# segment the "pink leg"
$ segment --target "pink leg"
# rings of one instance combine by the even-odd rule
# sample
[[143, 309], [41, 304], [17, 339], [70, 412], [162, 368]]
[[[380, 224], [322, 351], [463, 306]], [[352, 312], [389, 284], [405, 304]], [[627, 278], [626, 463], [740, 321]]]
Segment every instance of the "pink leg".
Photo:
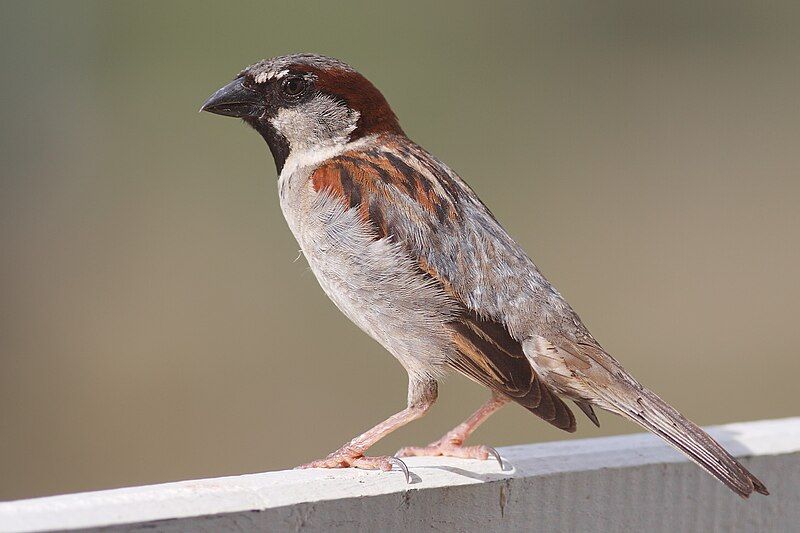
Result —
[[493, 393], [489, 400], [464, 422], [447, 433], [443, 437], [427, 446], [423, 447], [404, 447], [395, 455], [399, 457], [416, 456], [448, 456], [465, 458], [486, 459], [490, 456], [494, 456], [502, 466], [502, 462], [497, 451], [490, 447], [481, 445], [475, 446], [463, 446], [463, 442], [490, 416], [511, 400]]
[[373, 445], [391, 432], [424, 415], [437, 399], [437, 383], [433, 381], [420, 381], [410, 378], [409, 384], [408, 405], [406, 409], [390, 417], [352, 440], [324, 458], [302, 465], [296, 468], [344, 468], [351, 467], [365, 469], [379, 469], [385, 471], [390, 471], [394, 465], [400, 467], [404, 472], [408, 481], [409, 475], [404, 463], [395, 457], [385, 456], [367, 457], [363, 454]]

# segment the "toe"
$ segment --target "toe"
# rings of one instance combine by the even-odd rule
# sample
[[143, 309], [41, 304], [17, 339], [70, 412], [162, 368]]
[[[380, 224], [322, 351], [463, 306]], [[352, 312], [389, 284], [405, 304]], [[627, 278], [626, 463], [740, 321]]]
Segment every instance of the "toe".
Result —
[[474, 446], [464, 447], [460, 448], [464, 458], [468, 458], [484, 460], [488, 459], [490, 455], [489, 449], [487, 446], [480, 445]]
[[325, 459], [317, 460], [304, 464], [297, 466], [296, 469], [326, 468], [336, 468], [344, 466], [339, 462], [335, 461], [330, 458]]
[[363, 469], [373, 470], [392, 471], [394, 464], [393, 457], [386, 456], [368, 457], [364, 456], [353, 460], [351, 464], [352, 467]]
[[482, 445], [472, 446], [462, 446], [457, 444], [447, 443], [438, 444], [424, 447], [405, 447], [398, 451], [396, 457], [423, 456], [441, 456], [471, 459], [487, 460], [491, 457], [495, 458], [502, 467], [502, 461], [498, 453], [494, 448]]
[[395, 467], [403, 472], [407, 481], [410, 479], [410, 474], [405, 463], [396, 457], [388, 456], [381, 456], [371, 457], [360, 455], [356, 456], [350, 455], [332, 455], [325, 458], [298, 466], [296, 469], [325, 468], [355, 468], [369, 470], [381, 470], [387, 472], [392, 471]]
[[428, 456], [435, 456], [442, 455], [440, 449], [441, 448], [428, 446], [429, 447], [405, 447], [399, 450], [395, 455], [397, 457]]

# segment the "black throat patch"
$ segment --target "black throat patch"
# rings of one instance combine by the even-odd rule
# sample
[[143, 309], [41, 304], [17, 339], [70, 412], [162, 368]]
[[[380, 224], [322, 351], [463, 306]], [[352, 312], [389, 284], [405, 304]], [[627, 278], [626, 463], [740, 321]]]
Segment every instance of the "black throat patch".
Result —
[[242, 119], [248, 124], [256, 130], [264, 139], [268, 145], [273, 157], [278, 175], [282, 172], [285, 162], [289, 155], [290, 149], [287, 139], [282, 135], [267, 121], [263, 121], [253, 117], [250, 117]]

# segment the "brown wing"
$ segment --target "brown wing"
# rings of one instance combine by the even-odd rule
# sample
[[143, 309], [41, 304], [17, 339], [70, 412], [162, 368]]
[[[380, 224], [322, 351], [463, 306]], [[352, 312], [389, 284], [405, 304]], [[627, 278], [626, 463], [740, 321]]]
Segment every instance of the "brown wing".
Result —
[[419, 264], [420, 273], [435, 280], [462, 305], [461, 313], [449, 324], [457, 354], [450, 364], [454, 369], [490, 389], [506, 396], [560, 429], [572, 432], [576, 427], [574, 415], [566, 404], [543, 383], [532, 367], [519, 341], [513, 338], [505, 324], [485, 316], [480, 310], [472, 309], [453, 288], [445, 273], [435, 268], [420, 244], [442, 243], [442, 233], [456, 234], [459, 230], [459, 210], [455, 207], [460, 201], [477, 199], [460, 180], [455, 179], [445, 167], [437, 168], [437, 161], [420, 156], [416, 146], [400, 143], [393, 145], [386, 140], [382, 147], [339, 156], [315, 170], [311, 177], [313, 188], [340, 197], [349, 208], [358, 209], [363, 219], [373, 225], [377, 238], [388, 237], [401, 244]]
[[473, 312], [465, 312], [463, 316], [452, 323], [454, 341], [460, 356], [450, 364], [453, 368], [470, 378], [510, 398], [554, 426], [569, 432], [575, 432], [576, 422], [573, 414], [567, 405], [544, 384], [535, 372], [523, 351], [521, 344], [512, 338], [504, 326], [494, 321], [483, 319]]

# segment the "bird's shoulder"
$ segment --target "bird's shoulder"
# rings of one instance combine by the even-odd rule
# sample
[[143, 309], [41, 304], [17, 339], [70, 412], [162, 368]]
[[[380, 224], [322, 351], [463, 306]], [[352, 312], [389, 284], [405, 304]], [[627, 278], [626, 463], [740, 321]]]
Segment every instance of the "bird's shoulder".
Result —
[[400, 135], [382, 135], [328, 159], [311, 173], [310, 179], [314, 189], [337, 197], [350, 207], [361, 207], [364, 221], [372, 223], [381, 238], [391, 236], [397, 239], [404, 237], [408, 225], [424, 226], [431, 231], [457, 231], [465, 203], [475, 203], [482, 205], [473, 191], [447, 166], [419, 146]]

